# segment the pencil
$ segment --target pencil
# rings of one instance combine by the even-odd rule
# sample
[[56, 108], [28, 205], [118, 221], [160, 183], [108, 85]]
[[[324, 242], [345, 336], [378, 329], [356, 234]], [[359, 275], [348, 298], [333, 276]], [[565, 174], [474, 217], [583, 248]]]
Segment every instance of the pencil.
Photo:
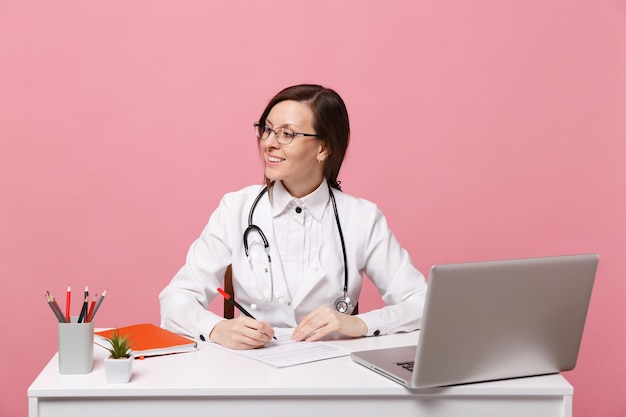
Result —
[[65, 320], [63, 316], [63, 314], [54, 297], [51, 293], [50, 296], [50, 297], [52, 301], [52, 304], [56, 312], [57, 312], [61, 322], [65, 322]]
[[63, 322], [65, 322], [65, 320], [63, 316], [63, 314], [54, 297], [51, 293], [48, 292], [53, 307], [56, 313], [60, 317], [60, 321]]
[[84, 292], [84, 300], [78, 320], [78, 323], [84, 322], [82, 321], [87, 319], [86, 318], [88, 306], [89, 296], [88, 287], [86, 284]]
[[69, 283], [67, 288], [66, 295], [66, 306], [65, 321], [68, 323], [70, 323], [70, 309], [71, 293], [71, 289]]
[[92, 322], [93, 321], [98, 310], [103, 301], [106, 294], [107, 290], [105, 289], [98, 300], [98, 302], [97, 302], [91, 317]]
[[59, 322], [64, 322], [64, 319], [62, 315], [60, 312], [56, 310], [54, 306], [52, 297], [49, 292], [48, 290], [46, 293], [46, 299], [49, 305], [56, 317]]
[[96, 303], [97, 297], [97, 293], [92, 299], [92, 300], [87, 317], [86, 322], [91, 322], [95, 305]]

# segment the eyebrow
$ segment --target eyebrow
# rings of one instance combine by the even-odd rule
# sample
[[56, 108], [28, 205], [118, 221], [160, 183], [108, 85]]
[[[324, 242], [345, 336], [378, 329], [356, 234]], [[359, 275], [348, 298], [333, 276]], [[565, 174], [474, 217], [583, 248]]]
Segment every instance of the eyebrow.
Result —
[[[294, 129], [296, 130], [301, 129], [298, 125], [287, 123], [279, 126], [276, 127], [278, 127]], [[269, 127], [273, 127], [275, 125], [267, 118], [266, 117], [265, 124], [271, 126]]]

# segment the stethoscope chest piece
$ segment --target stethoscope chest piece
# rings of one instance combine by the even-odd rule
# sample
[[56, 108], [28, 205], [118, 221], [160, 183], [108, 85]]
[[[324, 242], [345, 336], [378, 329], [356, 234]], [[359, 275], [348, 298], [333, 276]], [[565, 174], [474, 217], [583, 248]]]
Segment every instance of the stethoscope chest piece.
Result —
[[336, 299], [334, 303], [334, 306], [337, 311], [341, 313], [347, 314], [351, 314], [353, 312], [354, 308], [353, 301], [352, 303], [352, 299], [345, 294]]

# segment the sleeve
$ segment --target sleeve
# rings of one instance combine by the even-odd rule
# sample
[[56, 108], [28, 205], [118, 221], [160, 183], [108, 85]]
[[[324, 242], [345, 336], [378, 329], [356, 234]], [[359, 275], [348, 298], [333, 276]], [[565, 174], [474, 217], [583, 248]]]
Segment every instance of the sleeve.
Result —
[[381, 335], [414, 330], [418, 329], [423, 312], [427, 287], [423, 274], [415, 268], [407, 251], [403, 249], [390, 229], [384, 216], [377, 207], [365, 240], [364, 251], [365, 262], [363, 271], [374, 284], [386, 305], [382, 308], [359, 314], [359, 318], [365, 322], [368, 328], [367, 335]]
[[219, 206], [211, 216], [200, 236], [190, 247], [186, 258], [186, 262], [169, 283], [161, 292], [159, 296], [161, 312], [161, 326], [174, 332], [194, 338], [207, 338], [214, 326], [224, 318], [206, 309], [217, 294], [217, 289], [222, 283], [225, 272], [232, 259], [232, 237], [233, 233], [229, 227], [233, 222], [229, 215], [229, 209], [225, 199], [222, 199]]

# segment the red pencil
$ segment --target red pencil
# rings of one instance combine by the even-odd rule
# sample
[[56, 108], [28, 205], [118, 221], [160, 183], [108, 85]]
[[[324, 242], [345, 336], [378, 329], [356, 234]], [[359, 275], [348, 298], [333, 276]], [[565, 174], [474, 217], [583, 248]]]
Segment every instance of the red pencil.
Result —
[[70, 323], [70, 309], [71, 293], [71, 289], [69, 283], [68, 285], [66, 295], [66, 311], [65, 318], [67, 323]]
[[96, 302], [97, 298], [97, 294], [95, 294], [92, 300], [87, 317], [86, 323], [87, 322], [91, 322], [92, 318], [92, 316]]

